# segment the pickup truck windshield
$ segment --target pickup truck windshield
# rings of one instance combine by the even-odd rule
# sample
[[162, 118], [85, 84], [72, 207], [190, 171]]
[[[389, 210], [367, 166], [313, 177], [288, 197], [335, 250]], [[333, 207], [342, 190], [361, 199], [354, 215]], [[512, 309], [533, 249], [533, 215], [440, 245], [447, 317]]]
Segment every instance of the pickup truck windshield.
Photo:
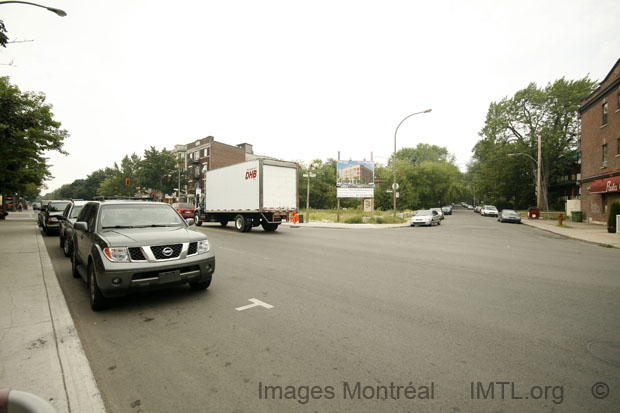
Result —
[[146, 205], [104, 205], [101, 210], [100, 217], [100, 224], [103, 229], [114, 228], [122, 228], [169, 227], [167, 226], [177, 227], [186, 226], [185, 222], [179, 216], [174, 209], [167, 205], [156, 205], [144, 203]]

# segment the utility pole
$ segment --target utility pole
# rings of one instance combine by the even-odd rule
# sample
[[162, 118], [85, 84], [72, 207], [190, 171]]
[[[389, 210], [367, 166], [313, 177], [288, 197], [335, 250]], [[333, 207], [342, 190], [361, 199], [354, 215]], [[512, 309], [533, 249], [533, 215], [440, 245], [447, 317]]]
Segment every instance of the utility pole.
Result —
[[542, 191], [541, 192], [542, 187], [541, 182], [541, 167], [542, 155], [541, 146], [542, 148], [541, 141], [541, 137], [539, 133], [538, 136], [538, 150], [537, 173], [537, 207], [540, 211], [541, 207]]

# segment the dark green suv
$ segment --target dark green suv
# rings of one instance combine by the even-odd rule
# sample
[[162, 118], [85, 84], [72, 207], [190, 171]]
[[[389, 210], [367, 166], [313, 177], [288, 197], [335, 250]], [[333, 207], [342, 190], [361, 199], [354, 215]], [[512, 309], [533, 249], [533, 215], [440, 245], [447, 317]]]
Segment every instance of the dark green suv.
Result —
[[90, 201], [84, 205], [74, 225], [72, 244], [72, 272], [74, 277], [81, 277], [89, 286], [91, 309], [100, 310], [108, 306], [109, 298], [123, 296], [130, 292], [187, 283], [194, 289], [203, 290], [209, 287], [215, 268], [215, 256], [205, 233], [190, 229], [194, 219], [185, 220], [168, 204], [156, 202], [134, 201]]

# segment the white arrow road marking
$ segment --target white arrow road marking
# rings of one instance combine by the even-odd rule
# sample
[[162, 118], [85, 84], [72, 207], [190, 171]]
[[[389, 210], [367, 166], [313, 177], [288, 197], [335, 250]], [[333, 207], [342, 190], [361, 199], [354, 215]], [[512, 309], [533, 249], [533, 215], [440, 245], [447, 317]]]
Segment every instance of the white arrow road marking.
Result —
[[275, 307], [271, 305], [254, 298], [252, 298], [248, 300], [254, 304], [252, 304], [236, 308], [237, 311], [242, 311], [251, 308], [259, 306], [261, 306], [268, 309], [274, 308]]

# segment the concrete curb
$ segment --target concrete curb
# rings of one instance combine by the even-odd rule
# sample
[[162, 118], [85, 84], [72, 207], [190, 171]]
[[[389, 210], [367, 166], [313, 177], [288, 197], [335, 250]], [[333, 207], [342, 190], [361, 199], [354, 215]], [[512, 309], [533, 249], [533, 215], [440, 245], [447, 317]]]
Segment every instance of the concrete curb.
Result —
[[604, 247], [609, 247], [613, 248], [620, 249], [620, 244], [616, 244], [616, 245], [608, 243], [602, 240], [594, 240], [586, 238], [582, 236], [578, 236], [580, 232], [569, 232], [562, 228], [557, 229], [549, 225], [536, 223], [527, 221], [522, 219], [522, 223], [528, 226], [528, 227], [535, 228], [558, 235], [566, 238], [575, 240], [599, 246]]
[[308, 223], [298, 223], [300, 224], [285, 223], [281, 224], [293, 228], [316, 228], [339, 229], [389, 229], [410, 227], [410, 223], [394, 224], [353, 224], [335, 223], [312, 222]]
[[56, 347], [62, 372], [69, 411], [78, 412], [105, 412], [104, 404], [93, 374], [85, 354], [54, 270], [40, 231], [36, 230], [37, 234], [37, 240], [43, 276], [56, 343]]

